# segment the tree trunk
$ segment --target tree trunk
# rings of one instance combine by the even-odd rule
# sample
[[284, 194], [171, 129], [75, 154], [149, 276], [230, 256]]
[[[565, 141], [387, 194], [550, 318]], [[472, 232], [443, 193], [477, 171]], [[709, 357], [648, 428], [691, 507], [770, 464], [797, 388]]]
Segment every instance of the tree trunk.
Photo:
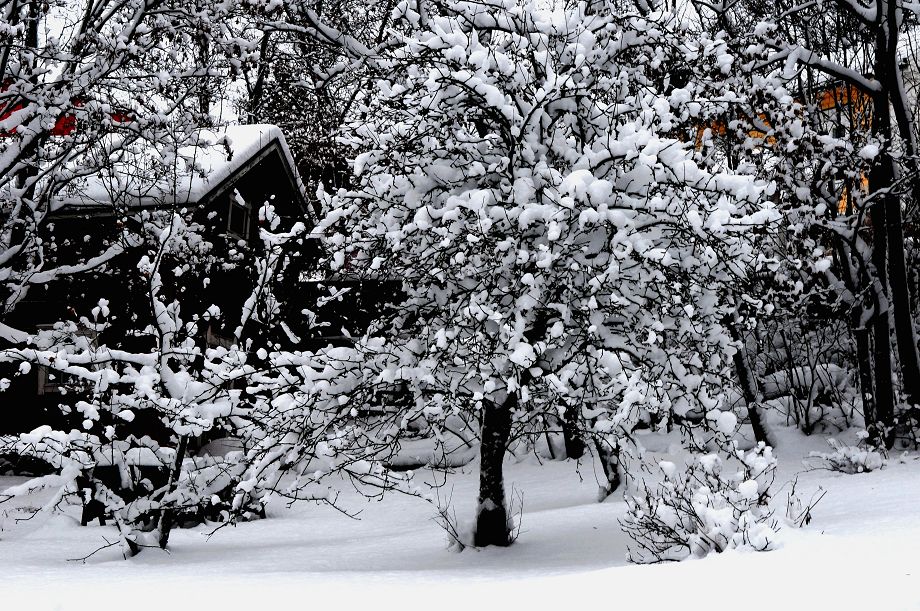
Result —
[[595, 440], [594, 445], [605, 476], [605, 483], [601, 484], [598, 494], [598, 501], [602, 502], [620, 487], [623, 479], [621, 472], [622, 470], [619, 458], [619, 450], [597, 440]]
[[[177, 487], [189, 440], [187, 435], [183, 435], [180, 439], [177, 449], [175, 462], [172, 470], [164, 497], [170, 495]], [[176, 508], [164, 508], [161, 513], [157, 530], [159, 534], [159, 544], [162, 549], [166, 548], [171, 531], [175, 521]]]
[[573, 406], [566, 406], [567, 408], [561, 419], [561, 423], [566, 455], [570, 459], [579, 459], [584, 455], [586, 448], [585, 443], [578, 426], [578, 420], [579, 410]]
[[474, 546], [481, 547], [490, 545], [507, 546], [512, 542], [511, 526], [505, 501], [503, 477], [503, 460], [511, 429], [512, 414], [517, 404], [517, 395], [511, 394], [501, 401], [484, 401], [483, 408], [480, 455], [480, 483], [474, 541]]
[[889, 248], [889, 269], [890, 303], [893, 314], [898, 356], [905, 400], [911, 406], [920, 406], [920, 361], [917, 350], [916, 337], [913, 324], [911, 299], [906, 267], [903, 231], [901, 218], [900, 201], [893, 197], [894, 203], [889, 208], [888, 236]]
[[856, 353], [864, 420], [866, 427], [877, 418], [874, 404], [875, 400], [872, 375], [872, 362], [870, 329], [854, 326], [853, 331], [856, 347]]
[[[870, 434], [890, 448], [894, 440], [894, 394], [891, 378], [891, 343], [889, 318], [893, 317], [899, 368], [906, 400], [911, 406], [920, 402], [920, 363], [912, 317], [912, 307], [906, 267], [901, 206], [901, 199], [894, 191], [898, 169], [891, 152], [894, 133], [889, 103], [893, 106], [910, 168], [916, 170], [916, 145], [898, 62], [898, 39], [900, 19], [898, 2], [879, 0], [875, 36], [875, 77], [882, 87], [873, 96], [872, 131], [884, 144], [881, 156], [869, 174], [871, 192], [879, 201], [873, 202], [870, 212], [873, 229], [873, 263], [886, 301], [873, 325], [877, 422]], [[919, 192], [916, 176], [910, 176], [915, 198]]]
[[[875, 387], [875, 421], [866, 424], [873, 444], [889, 447], [893, 441], [894, 407], [894, 391], [892, 381], [892, 369], [887, 269], [888, 243], [886, 194], [880, 203], [873, 204], [870, 210], [870, 217], [873, 227], [873, 242], [872, 261], [877, 280], [875, 288], [878, 299], [878, 310], [873, 319], [872, 329], [873, 337], [873, 360]], [[870, 176], [870, 182], [874, 180], [873, 191], [883, 188], [884, 174], [880, 174], [878, 166]]]
[[[199, 108], [202, 118], [206, 118], [210, 123], [210, 110], [213, 102], [212, 79], [205, 77], [198, 77], [198, 89], [197, 93]], [[212, 52], [207, 37], [201, 36], [196, 42], [200, 70], [208, 71], [210, 67]]]
[[247, 110], [248, 119], [250, 123], [259, 123], [261, 106], [270, 63], [269, 52], [268, 54], [271, 32], [267, 31], [263, 35], [260, 45], [259, 65], [257, 71], [256, 79], [250, 89]]
[[[856, 349], [856, 359], [864, 423], [865, 427], [876, 420], [874, 387], [872, 364], [871, 329], [871, 315], [879, 310], [879, 302], [877, 294], [873, 300], [874, 291], [871, 285], [866, 286], [865, 267], [859, 264], [859, 272], [851, 264], [852, 255], [850, 249], [843, 240], [835, 239], [834, 244], [839, 264], [843, 270], [842, 277], [851, 296], [849, 327]], [[862, 254], [857, 254], [858, 260], [863, 261]], [[852, 207], [853, 203], [851, 198], [847, 206]], [[853, 214], [851, 209], [847, 214]]]
[[894, 396], [892, 380], [891, 345], [889, 331], [889, 317], [887, 312], [883, 312], [875, 320], [873, 326], [873, 359], [874, 367], [876, 420], [867, 426], [867, 430], [873, 443], [879, 446], [892, 447], [894, 439]]
[[[901, 279], [904, 271], [895, 269], [898, 265], [904, 266], [903, 237], [901, 226], [900, 199], [893, 191], [895, 170], [890, 148], [893, 136], [889, 104], [892, 93], [892, 62], [896, 63], [896, 49], [890, 47], [896, 40], [897, 23], [889, 23], [888, 3], [879, 2], [879, 25], [876, 30], [875, 63], [876, 78], [882, 89], [873, 96], [872, 132], [885, 144], [881, 156], [869, 174], [870, 193], [878, 199], [872, 203], [869, 211], [873, 234], [872, 260], [877, 282], [875, 289], [878, 296], [879, 308], [873, 323], [873, 353], [875, 386], [876, 420], [868, 429], [874, 444], [892, 446], [894, 431], [894, 393], [892, 378], [890, 323], [891, 311], [895, 311], [895, 322], [900, 318], [896, 310], [906, 307], [905, 303], [894, 303], [892, 299], [890, 271]], [[900, 359], [902, 378], [906, 380], [912, 360], [909, 356], [906, 360]], [[897, 256], [892, 256], [894, 250], [900, 250]], [[891, 24], [896, 29], [889, 31]]]
[[773, 446], [763, 423], [759, 407], [762, 400], [762, 395], [753, 372], [749, 364], [743, 338], [737, 328], [736, 322], [733, 318], [727, 325], [731, 338], [738, 346], [733, 358], [734, 365], [738, 379], [747, 408], [749, 418], [755, 439], [758, 443]]

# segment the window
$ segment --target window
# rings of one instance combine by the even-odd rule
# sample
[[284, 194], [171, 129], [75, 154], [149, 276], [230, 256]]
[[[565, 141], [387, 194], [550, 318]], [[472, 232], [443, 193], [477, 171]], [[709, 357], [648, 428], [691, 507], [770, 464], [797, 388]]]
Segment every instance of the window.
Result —
[[234, 190], [230, 202], [228, 214], [228, 223], [227, 227], [228, 233], [241, 239], [248, 240], [249, 236], [251, 220], [251, 209], [247, 202], [244, 200], [237, 190]]
[[59, 373], [50, 371], [46, 366], [39, 366], [37, 369], [37, 395], [58, 394], [61, 392], [62, 381]]
[[[221, 347], [229, 349], [236, 343], [234, 337], [222, 333], [220, 328], [216, 325], [209, 323], [206, 328], [204, 334], [204, 339], [207, 348], [216, 348]], [[225, 379], [220, 388], [227, 390], [242, 389], [246, 386], [245, 381], [241, 377], [237, 376], [230, 379]]]
[[[51, 368], [44, 366], [37, 367], [37, 395], [59, 394], [63, 394], [68, 386], [72, 387], [80, 384], [77, 377], [59, 372]], [[75, 336], [88, 338], [91, 346], [95, 346], [98, 334], [95, 330], [86, 328], [80, 328], [74, 334]], [[38, 325], [39, 330], [44, 330], [53, 329], [53, 325]]]
[[205, 343], [208, 348], [224, 347], [229, 349], [235, 343], [233, 337], [225, 335], [215, 330], [211, 324], [208, 324], [205, 333]]

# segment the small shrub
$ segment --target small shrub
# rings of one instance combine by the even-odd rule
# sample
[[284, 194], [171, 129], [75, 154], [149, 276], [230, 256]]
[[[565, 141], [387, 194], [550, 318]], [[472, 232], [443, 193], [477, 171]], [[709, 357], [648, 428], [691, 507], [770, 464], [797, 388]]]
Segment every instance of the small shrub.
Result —
[[887, 462], [879, 451], [869, 448], [845, 445], [830, 437], [827, 441], [833, 452], [811, 452], [805, 462], [806, 466], [819, 469], [826, 469], [851, 474], [868, 472], [878, 470], [884, 467]]
[[701, 557], [709, 553], [744, 547], [760, 551], [774, 550], [776, 538], [776, 524], [768, 507], [770, 486], [773, 482], [776, 464], [771, 448], [762, 444], [745, 454], [733, 442], [729, 447], [729, 453], [741, 463], [741, 469], [734, 473], [726, 473], [722, 459], [714, 454], [698, 456], [683, 470], [679, 471], [673, 463], [665, 462], [659, 464], [666, 478], [652, 490], [645, 486], [642, 496], [627, 498], [628, 512], [621, 525], [634, 544], [629, 549], [628, 560], [637, 563], [646, 563], [681, 560], [690, 556]]

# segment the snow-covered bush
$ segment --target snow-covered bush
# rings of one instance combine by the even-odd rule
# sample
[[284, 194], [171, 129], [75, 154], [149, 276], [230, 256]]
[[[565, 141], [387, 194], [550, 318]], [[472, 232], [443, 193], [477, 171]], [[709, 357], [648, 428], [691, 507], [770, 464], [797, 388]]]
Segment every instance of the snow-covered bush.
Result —
[[646, 486], [640, 496], [627, 497], [628, 512], [620, 524], [634, 543], [629, 548], [629, 560], [636, 563], [647, 563], [680, 560], [689, 556], [702, 557], [709, 553], [743, 547], [761, 551], [773, 550], [776, 545], [776, 523], [768, 506], [776, 464], [771, 448], [762, 444], [748, 452], [743, 452], [733, 443], [728, 449], [741, 468], [734, 472], [717, 454], [697, 455], [683, 470], [670, 462], [659, 463], [665, 479], [652, 489]]
[[[252, 457], [238, 452], [219, 460], [190, 459], [195, 442], [207, 434], [234, 435], [250, 446], [263, 435], [254, 432], [254, 401], [244, 388], [254, 372], [270, 366], [263, 350], [253, 354], [252, 323], [258, 320], [262, 341], [270, 341], [267, 331], [276, 304], [271, 284], [279, 272], [283, 245], [305, 230], [301, 222], [287, 232], [272, 233], [262, 228], [263, 253], [254, 253], [246, 264], [225, 261], [222, 243], [205, 233], [204, 227], [176, 212], [139, 212], [141, 247], [126, 252], [123, 257], [136, 257], [133, 273], [123, 274], [124, 291], [113, 281], [106, 287], [118, 296], [117, 301], [102, 299], [77, 321], [62, 321], [31, 336], [26, 347], [0, 350], [0, 362], [18, 364], [22, 373], [37, 365], [60, 380], [62, 418], [28, 433], [3, 439], [0, 451], [43, 460], [56, 468], [56, 475], [10, 491], [2, 501], [50, 487], [57, 489], [53, 503], [73, 492], [84, 504], [84, 522], [88, 515], [115, 521], [125, 555], [133, 555], [146, 546], [166, 546], [172, 525], [191, 516], [227, 519], [261, 513], [261, 499], [254, 496], [238, 502], [237, 489]], [[235, 298], [241, 307], [235, 321], [209, 300], [218, 298], [207, 290], [227, 291], [229, 282], [241, 289]], [[239, 280], [251, 275], [248, 293]]]
[[772, 320], [765, 321], [757, 333], [760, 346], [756, 356], [764, 401], [784, 419], [786, 425], [795, 424], [805, 433], [845, 430], [853, 426], [864, 426], [860, 413], [863, 408], [855, 359], [856, 349], [844, 321], [804, 319], [799, 309], [784, 314], [794, 320], [788, 320], [778, 315]]
[[827, 443], [833, 451], [829, 452], [811, 452], [805, 462], [806, 466], [819, 469], [824, 469], [851, 474], [875, 471], [883, 468], [886, 464], [886, 460], [878, 450], [865, 446], [854, 446], [843, 444], [833, 438], [828, 438]]

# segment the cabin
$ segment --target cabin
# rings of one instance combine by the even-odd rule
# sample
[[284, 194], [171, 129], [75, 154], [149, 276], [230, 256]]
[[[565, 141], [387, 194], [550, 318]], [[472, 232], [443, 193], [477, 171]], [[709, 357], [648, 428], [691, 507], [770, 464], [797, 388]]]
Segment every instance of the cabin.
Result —
[[[56, 195], [43, 237], [51, 254], [59, 247], [72, 262], [74, 252], [86, 260], [117, 242], [126, 225], [140, 222], [145, 212], [174, 211], [203, 227], [201, 234], [214, 245], [216, 265], [207, 272], [207, 282], [195, 275], [170, 278], [169, 290], [181, 295], [182, 312], [203, 312], [214, 303], [223, 315], [199, 321], [199, 335], [203, 346], [227, 346], [253, 282], [247, 265], [226, 269], [220, 263], [254, 256], [259, 248], [260, 208], [271, 203], [283, 229], [299, 221], [313, 224], [320, 213], [310, 202], [281, 130], [273, 125], [238, 125], [216, 130], [200, 130], [195, 143], [176, 148], [175, 162], [165, 168], [156, 151], [138, 145], [110, 163], [99, 163], [99, 171], [67, 186]], [[310, 235], [290, 250], [279, 315], [287, 324], [283, 331], [255, 317], [246, 335], [265, 345], [279, 345], [306, 350], [349, 343], [351, 337], [362, 332], [380, 309], [398, 297], [398, 282], [378, 280], [359, 280], [330, 274], [321, 269], [322, 245], [319, 237]], [[72, 321], [85, 328], [88, 340], [138, 353], [153, 348], [152, 337], [134, 333], [151, 322], [147, 287], [135, 269], [118, 272], [126, 266], [136, 266], [142, 252], [128, 250], [101, 267], [36, 283], [4, 323], [30, 333], [62, 321]], [[79, 415], [63, 416], [60, 405], [72, 405], [79, 399], [55, 373], [36, 366], [26, 375], [0, 374], [12, 381], [1, 400], [12, 408], [0, 422], [0, 435], [26, 432], [45, 424], [64, 429], [79, 427]], [[99, 336], [80, 321], [91, 317], [101, 298], [113, 306], [108, 328]], [[134, 428], [153, 437], [160, 425], [157, 421], [144, 422], [140, 411]]]
[[[86, 261], [123, 239], [124, 228], [140, 222], [145, 213], [174, 211], [203, 227], [202, 237], [214, 244], [216, 257], [242, 257], [258, 246], [259, 210], [265, 202], [272, 204], [283, 225], [315, 220], [315, 211], [310, 209], [304, 188], [279, 128], [268, 125], [244, 125], [215, 130], [200, 130], [194, 144], [176, 148], [174, 163], [166, 165], [159, 157], [159, 152], [140, 144], [127, 150], [112, 162], [94, 164], [100, 170], [70, 184], [56, 194], [42, 237], [50, 254], [58, 248], [68, 253], [68, 264], [75, 254]], [[85, 316], [101, 297], [120, 304], [133, 289], [118, 284], [127, 280], [116, 272], [119, 265], [136, 263], [128, 252], [98, 269], [53, 279], [48, 284], [35, 283], [6, 324], [30, 332], [38, 325]], [[201, 299], [230, 306], [241, 291], [240, 278], [216, 270], [206, 290], [201, 290]]]
[[[189, 221], [202, 225], [201, 235], [213, 245], [214, 265], [205, 278], [168, 278], [168, 290], [180, 294], [183, 312], [205, 311], [211, 303], [218, 306], [227, 318], [214, 317], [200, 323], [201, 341], [208, 346], [226, 345], [232, 339], [228, 326], [237, 321], [252, 282], [245, 264], [227, 270], [223, 262], [254, 256], [259, 245], [260, 210], [265, 203], [271, 204], [281, 221], [280, 229], [299, 221], [310, 223], [317, 218], [280, 129], [271, 125], [238, 125], [215, 130], [199, 130], [193, 143], [175, 149], [175, 162], [166, 166], [151, 147], [136, 144], [110, 163], [100, 164], [98, 171], [70, 184], [55, 195], [42, 237], [50, 258], [58, 247], [68, 253], [68, 264], [75, 254], [84, 259], [97, 255], [122, 239], [125, 227], [156, 211], [176, 211]], [[4, 323], [28, 333], [51, 327], [56, 322], [89, 320], [102, 298], [116, 309], [102, 338], [88, 327], [84, 332], [92, 340], [128, 350], [147, 351], [152, 337], [131, 333], [145, 327], [151, 314], [143, 277], [132, 268], [129, 273], [119, 273], [123, 266], [136, 266], [142, 252], [130, 248], [98, 268], [35, 283]], [[29, 409], [13, 408], [0, 421], [0, 434], [24, 432], [43, 424], [61, 423], [60, 404], [75, 401], [55, 374], [38, 366], [26, 375], [2, 375], [12, 381], [2, 399], [7, 406], [30, 405]], [[294, 254], [304, 271], [319, 260], [319, 240], [306, 240]], [[291, 279], [291, 294], [308, 273], [298, 270]], [[298, 311], [305, 306], [291, 303], [290, 309]], [[265, 341], [284, 338], [263, 337]]]

